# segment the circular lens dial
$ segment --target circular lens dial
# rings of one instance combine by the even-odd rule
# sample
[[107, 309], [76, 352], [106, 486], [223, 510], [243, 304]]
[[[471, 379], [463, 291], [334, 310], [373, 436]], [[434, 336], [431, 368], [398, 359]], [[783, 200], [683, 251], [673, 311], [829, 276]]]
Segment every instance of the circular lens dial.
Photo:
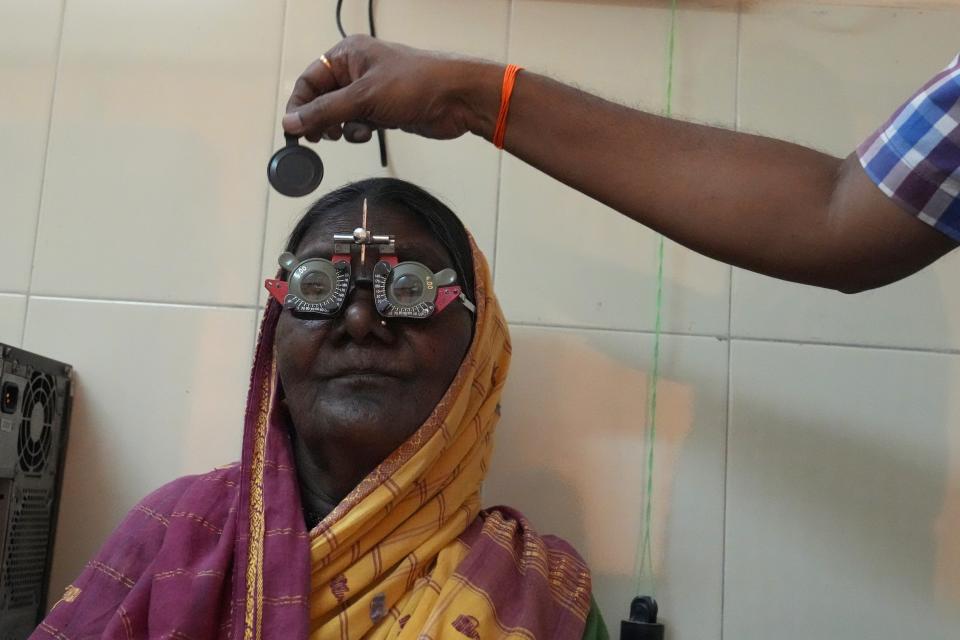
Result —
[[317, 258], [303, 261], [291, 273], [287, 298], [284, 303], [286, 307], [298, 312], [331, 315], [337, 313], [342, 306], [347, 294], [350, 278], [350, 265], [342, 261], [335, 264], [325, 259]]
[[379, 262], [374, 269], [374, 298], [379, 313], [385, 317], [424, 318], [429, 317], [434, 312], [437, 289], [432, 271], [423, 264], [411, 261], [399, 263], [394, 268], [385, 262]]

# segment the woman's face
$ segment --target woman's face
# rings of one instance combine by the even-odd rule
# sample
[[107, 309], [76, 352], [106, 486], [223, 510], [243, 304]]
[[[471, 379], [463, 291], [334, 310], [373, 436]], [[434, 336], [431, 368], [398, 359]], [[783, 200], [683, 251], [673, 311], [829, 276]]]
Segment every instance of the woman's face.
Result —
[[[352, 447], [371, 470], [410, 436], [426, 420], [451, 383], [471, 342], [473, 318], [463, 305], [456, 302], [426, 320], [387, 319], [385, 326], [375, 308], [370, 281], [360, 278], [336, 318], [324, 319], [284, 310], [278, 322], [276, 340], [278, 371], [297, 438], [309, 450]], [[419, 261], [435, 272], [455, 266], [449, 253], [416, 216], [399, 209], [371, 207], [367, 225], [374, 233], [395, 235], [398, 259]], [[314, 224], [295, 251], [298, 260], [316, 257], [331, 259], [334, 233], [348, 233], [360, 225], [360, 206], [351, 206], [330, 212]], [[359, 253], [353, 253], [352, 268], [355, 279], [361, 271], [369, 276], [377, 259], [377, 249], [367, 248], [366, 265], [359, 265]]]

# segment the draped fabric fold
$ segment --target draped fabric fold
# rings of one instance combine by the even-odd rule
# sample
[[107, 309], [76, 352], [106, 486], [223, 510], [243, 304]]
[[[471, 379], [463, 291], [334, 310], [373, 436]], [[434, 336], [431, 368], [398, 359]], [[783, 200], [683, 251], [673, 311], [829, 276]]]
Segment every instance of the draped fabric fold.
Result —
[[274, 358], [274, 332], [281, 308], [271, 300], [266, 311], [251, 376], [240, 464], [175, 481], [150, 495], [134, 508], [37, 630], [33, 638], [153, 638], [318, 639], [521, 638], [580, 639], [590, 607], [590, 574], [571, 546], [551, 536], [539, 536], [519, 513], [504, 507], [480, 511], [480, 488], [489, 465], [502, 388], [509, 368], [510, 344], [506, 322], [491, 289], [490, 274], [484, 258], [474, 244], [477, 316], [473, 342], [454, 380], [428, 420], [370, 474], [311, 532], [305, 528], [285, 411], [276, 409], [280, 392]]

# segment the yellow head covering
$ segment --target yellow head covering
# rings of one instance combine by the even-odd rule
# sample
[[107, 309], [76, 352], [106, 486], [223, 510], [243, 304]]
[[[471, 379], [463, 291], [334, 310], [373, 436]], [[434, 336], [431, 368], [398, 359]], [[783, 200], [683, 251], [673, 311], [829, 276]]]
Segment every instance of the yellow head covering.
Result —
[[481, 485], [492, 453], [492, 434], [499, 417], [499, 401], [509, 365], [511, 349], [506, 321], [492, 292], [489, 269], [485, 259], [471, 240], [475, 267], [477, 312], [474, 340], [451, 386], [426, 422], [396, 451], [382, 463], [311, 532], [312, 579], [309, 608], [311, 639], [403, 638], [402, 628], [422, 630], [437, 602], [438, 595], [466, 548], [454, 541], [478, 515]]

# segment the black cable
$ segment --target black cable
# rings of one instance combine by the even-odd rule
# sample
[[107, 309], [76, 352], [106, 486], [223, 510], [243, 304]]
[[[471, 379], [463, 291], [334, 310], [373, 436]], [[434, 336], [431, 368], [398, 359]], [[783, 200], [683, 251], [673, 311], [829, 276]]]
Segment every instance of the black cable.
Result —
[[[378, 128], [376, 132], [379, 150], [380, 162], [382, 167], [388, 167], [388, 159], [385, 134], [384, 129]], [[343, 26], [342, 19], [342, 12], [343, 0], [337, 0], [335, 15], [337, 28], [342, 37], [346, 38], [347, 34]], [[374, 0], [368, 0], [368, 18], [369, 30], [371, 37], [376, 37], [376, 31], [374, 17]]]
[[343, 0], [338, 0], [337, 2], [335, 14], [337, 27], [342, 37], [346, 39], [347, 35], [343, 26], [341, 16], [341, 12], [342, 8]]
[[[377, 128], [377, 137], [379, 149], [381, 167], [387, 167], [388, 163], [386, 141], [384, 130]], [[368, 15], [369, 29], [371, 37], [376, 37], [376, 32], [374, 18], [374, 0], [368, 0]]]

